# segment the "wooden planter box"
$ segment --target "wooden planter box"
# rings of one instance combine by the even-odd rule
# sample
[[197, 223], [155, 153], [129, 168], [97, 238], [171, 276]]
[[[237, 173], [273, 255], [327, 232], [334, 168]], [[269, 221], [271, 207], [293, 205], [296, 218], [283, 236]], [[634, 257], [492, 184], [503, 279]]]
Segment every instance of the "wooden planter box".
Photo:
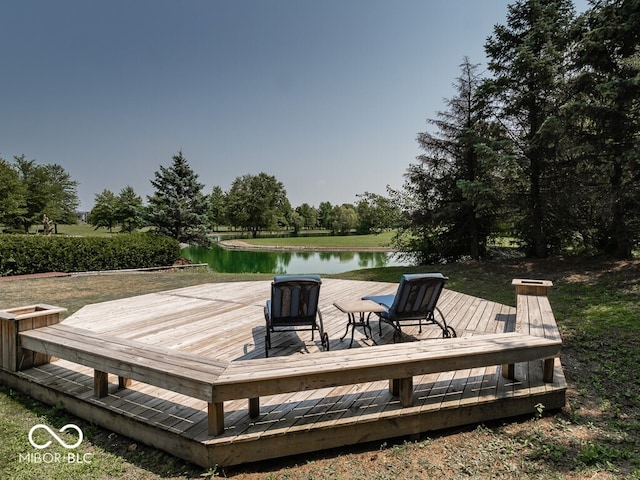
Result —
[[20, 332], [60, 323], [60, 313], [66, 312], [65, 308], [42, 304], [28, 306], [18, 307], [0, 311], [0, 365], [2, 369], [15, 372], [48, 363], [51, 359], [49, 355], [37, 353], [20, 348], [18, 334]]

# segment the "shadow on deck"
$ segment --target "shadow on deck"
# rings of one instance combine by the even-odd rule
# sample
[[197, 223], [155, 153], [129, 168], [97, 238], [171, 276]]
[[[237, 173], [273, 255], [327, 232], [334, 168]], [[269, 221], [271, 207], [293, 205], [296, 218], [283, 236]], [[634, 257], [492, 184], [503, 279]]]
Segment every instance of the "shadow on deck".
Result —
[[[413, 380], [414, 405], [402, 407], [397, 397], [391, 395], [386, 380], [261, 397], [259, 417], [248, 417], [246, 401], [234, 400], [224, 403], [226, 429], [221, 435], [211, 436], [208, 432], [207, 402], [147, 384], [134, 382], [126, 388], [119, 388], [116, 376], [111, 375], [108, 396], [94, 398], [94, 370], [63, 359], [15, 372], [1, 371], [0, 379], [4, 384], [46, 403], [59, 406], [80, 417], [204, 467], [230, 465], [418, 433], [534, 413], [538, 404], [553, 409], [564, 407], [566, 384], [560, 361], [557, 357], [553, 363], [553, 383], [545, 383], [542, 361], [516, 363], [513, 381], [504, 377], [500, 365], [415, 376]], [[203, 285], [86, 306], [65, 320], [63, 324], [146, 344], [229, 361], [247, 360], [264, 357], [264, 318], [261, 310], [269, 294], [270, 282], [244, 282], [240, 283]], [[540, 306], [538, 314], [524, 319], [514, 308], [445, 289], [437, 305], [461, 338], [535, 328], [538, 322], [553, 320], [553, 313]], [[320, 306], [333, 351], [348, 351], [349, 337], [340, 342], [346, 326], [346, 316], [332, 306], [334, 302], [395, 291], [395, 284], [327, 279], [323, 281]], [[318, 336], [311, 342], [311, 332], [278, 334], [269, 356], [322, 355]], [[406, 328], [405, 341], [443, 342], [439, 328]], [[375, 340], [382, 345], [393, 342], [393, 330], [384, 325], [382, 338], [378, 336], [378, 326], [375, 320], [372, 326]], [[355, 334], [354, 349], [376, 349], [358, 329]]]

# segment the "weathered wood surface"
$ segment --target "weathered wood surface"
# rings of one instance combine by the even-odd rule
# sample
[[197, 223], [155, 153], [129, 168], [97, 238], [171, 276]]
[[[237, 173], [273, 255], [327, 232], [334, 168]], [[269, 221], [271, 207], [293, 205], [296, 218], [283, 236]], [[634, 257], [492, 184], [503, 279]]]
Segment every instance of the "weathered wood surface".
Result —
[[[215, 437], [208, 435], [207, 402], [138, 382], [122, 390], [111, 382], [108, 396], [100, 399], [93, 398], [93, 371], [62, 360], [20, 373], [18, 377], [4, 375], [3, 380], [12, 382], [49, 402], [67, 405], [83, 417], [204, 466], [232, 464], [274, 457], [279, 451], [291, 454], [529, 413], [538, 401], [550, 409], [563, 406], [566, 386], [558, 358], [552, 384], [542, 382], [542, 361], [516, 363], [515, 379], [503, 379], [500, 367], [492, 366], [418, 375], [413, 378], [414, 405], [403, 408], [389, 391], [387, 381], [331, 387], [263, 397], [258, 418], [248, 418], [246, 400], [224, 401], [226, 428], [223, 434]], [[87, 306], [65, 320], [63, 324], [167, 349], [233, 361], [261, 358], [264, 354], [264, 319], [262, 310], [270, 291], [270, 281], [203, 285]], [[461, 338], [515, 330], [517, 309], [445, 289], [438, 305]], [[347, 316], [332, 305], [335, 301], [357, 299], [363, 296], [394, 293], [398, 284], [323, 279], [320, 296], [320, 306], [333, 351], [345, 349], [346, 353], [375, 349], [358, 330], [352, 351], [346, 350], [350, 342], [338, 340], [346, 328]], [[274, 334], [271, 355], [283, 360], [292, 355], [306, 358], [322, 349], [319, 340], [311, 342], [311, 332]], [[445, 342], [438, 327], [426, 327], [419, 336], [417, 326], [406, 328], [405, 341], [434, 339], [428, 344]], [[393, 342], [393, 330], [384, 324], [380, 339], [374, 326], [376, 341], [383, 346]], [[546, 305], [539, 303], [541, 312], [546, 312]]]
[[95, 376], [97, 391], [96, 396], [101, 397], [106, 393], [106, 374], [111, 373], [126, 378], [140, 381], [201, 399], [211, 401], [213, 384], [218, 375], [224, 371], [227, 363], [204, 357], [126, 340], [62, 324], [21, 332], [20, 337], [20, 344], [22, 348], [55, 356], [92, 368], [99, 372]]
[[249, 391], [260, 396], [375, 381], [385, 379], [401, 378], [494, 365], [511, 362], [522, 362], [554, 356], [560, 353], [561, 342], [513, 332], [419, 342], [410, 342], [364, 349], [331, 351], [319, 356], [294, 357], [233, 362], [215, 379], [214, 401], [242, 398], [243, 392]]
[[67, 311], [66, 309], [45, 304], [38, 304], [0, 311], [0, 367], [10, 371], [15, 371], [41, 365], [50, 362], [51, 356], [40, 353], [21, 349], [19, 343], [19, 333], [46, 326], [57, 324], [60, 320], [60, 314]]

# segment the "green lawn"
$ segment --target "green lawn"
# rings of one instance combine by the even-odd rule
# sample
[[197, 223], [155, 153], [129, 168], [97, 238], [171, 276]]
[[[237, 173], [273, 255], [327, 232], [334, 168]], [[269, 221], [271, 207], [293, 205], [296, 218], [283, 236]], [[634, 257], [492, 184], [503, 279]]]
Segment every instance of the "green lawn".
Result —
[[374, 248], [389, 247], [394, 232], [389, 231], [378, 234], [358, 235], [331, 235], [309, 236], [273, 237], [244, 238], [241, 240], [254, 245], [279, 246], [325, 247], [336, 248]]
[[[569, 386], [567, 405], [561, 412], [543, 412], [543, 415], [423, 435], [419, 440], [376, 443], [221, 470], [207, 471], [66, 414], [64, 410], [35, 402], [28, 397], [0, 386], [0, 478], [7, 479], [132, 479], [154, 480], [232, 477], [237, 480], [280, 479], [432, 478], [617, 479], [640, 479], [640, 341], [640, 262], [619, 262], [597, 259], [554, 259], [534, 261], [518, 260], [360, 270], [333, 276], [340, 278], [397, 282], [401, 274], [422, 271], [440, 271], [449, 277], [447, 288], [514, 306], [513, 278], [551, 279], [554, 283], [549, 296], [563, 339], [562, 360]], [[168, 273], [108, 275], [0, 282], [0, 309], [42, 302], [67, 307], [70, 314], [89, 303], [210, 282], [267, 279], [269, 275], [224, 275], [202, 270]], [[76, 452], [90, 455], [92, 464], [36, 464], [20, 461], [19, 453], [32, 451], [27, 440], [29, 429], [39, 422], [59, 427], [76, 422], [85, 432], [85, 440]], [[65, 454], [60, 446], [53, 451]]]

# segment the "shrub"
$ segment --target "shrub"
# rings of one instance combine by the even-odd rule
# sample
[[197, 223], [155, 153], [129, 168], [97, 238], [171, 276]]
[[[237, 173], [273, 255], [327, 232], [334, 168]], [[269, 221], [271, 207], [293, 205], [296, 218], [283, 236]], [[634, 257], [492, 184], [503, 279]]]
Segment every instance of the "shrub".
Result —
[[67, 237], [24, 235], [0, 235], [0, 276], [36, 273], [52, 271], [66, 272], [111, 270], [154, 267], [170, 265], [180, 256], [180, 249], [177, 240], [150, 233], [114, 235], [109, 237]]

